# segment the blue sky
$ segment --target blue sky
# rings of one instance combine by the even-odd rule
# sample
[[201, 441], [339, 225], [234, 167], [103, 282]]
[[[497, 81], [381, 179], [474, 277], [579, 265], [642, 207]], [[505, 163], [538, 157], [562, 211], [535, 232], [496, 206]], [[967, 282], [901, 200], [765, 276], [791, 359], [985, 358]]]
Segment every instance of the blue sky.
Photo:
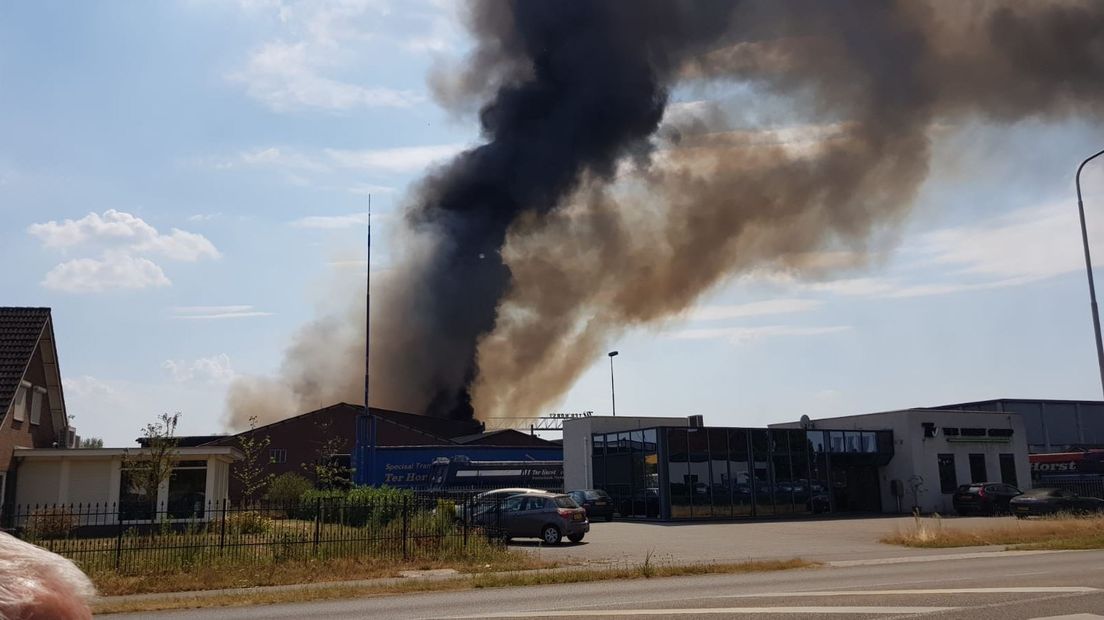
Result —
[[[271, 374], [296, 327], [313, 316], [334, 288], [351, 286], [363, 275], [363, 211], [370, 191], [380, 226], [374, 226], [374, 260], [383, 267], [390, 256], [388, 218], [401, 204], [406, 187], [431, 164], [478, 140], [477, 124], [440, 108], [431, 98], [425, 76], [434, 63], [458, 59], [469, 45], [451, 3], [366, 1], [309, 2], [181, 0], [157, 3], [0, 3], [0, 209], [7, 223], [0, 232], [4, 305], [52, 306], [67, 400], [80, 434], [126, 445], [159, 411], [183, 411], [183, 433], [220, 432], [227, 383], [240, 374]], [[1104, 147], [1103, 128], [1078, 122], [1015, 126], [967, 125], [940, 130], [928, 178], [907, 221], [868, 268], [837, 273], [831, 281], [797, 282], [776, 273], [737, 274], [684, 317], [626, 334], [615, 347], [619, 414], [702, 414], [715, 424], [749, 424], [995, 397], [1096, 398], [1100, 396], [1071, 176], [1081, 157]], [[609, 411], [609, 366], [602, 356], [552, 410]], [[1104, 237], [1103, 162], [1084, 179], [1092, 235]]]

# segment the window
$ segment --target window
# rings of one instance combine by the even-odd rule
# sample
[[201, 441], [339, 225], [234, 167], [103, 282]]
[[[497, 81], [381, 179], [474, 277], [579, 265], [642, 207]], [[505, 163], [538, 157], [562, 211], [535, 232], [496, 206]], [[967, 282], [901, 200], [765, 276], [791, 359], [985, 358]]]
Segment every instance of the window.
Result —
[[170, 518], [199, 518], [203, 517], [204, 505], [206, 501], [206, 464], [202, 461], [183, 461], [174, 466], [169, 478], [167, 501], [167, 508]]
[[31, 405], [29, 419], [30, 423], [36, 425], [40, 423], [41, 419], [41, 415], [45, 392], [45, 389], [36, 387], [33, 390], [33, 394], [31, 400]]
[[15, 401], [13, 411], [13, 420], [17, 422], [22, 422], [26, 420], [27, 398], [27, 392], [30, 384], [22, 381], [20, 385], [17, 389], [15, 397]]
[[1014, 487], [1018, 487], [1018, 482], [1015, 461], [1015, 456], [1012, 454], [999, 454], [999, 460], [1001, 475], [1001, 481]]
[[286, 463], [287, 455], [287, 450], [284, 448], [272, 448], [270, 451], [270, 462], [274, 464], [281, 464]]
[[971, 482], [979, 483], [987, 481], [987, 473], [986, 468], [985, 455], [975, 453], [969, 455]]
[[955, 459], [953, 454], [939, 454], [937, 457], [941, 492], [945, 494], [953, 493], [958, 486], [955, 468]]

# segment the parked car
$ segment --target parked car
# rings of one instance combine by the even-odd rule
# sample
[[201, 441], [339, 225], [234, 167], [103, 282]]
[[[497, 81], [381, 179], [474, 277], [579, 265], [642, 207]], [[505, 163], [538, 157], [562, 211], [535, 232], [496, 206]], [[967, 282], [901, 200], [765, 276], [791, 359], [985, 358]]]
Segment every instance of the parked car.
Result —
[[1073, 492], [1065, 489], [1049, 488], [1039, 488], [1030, 490], [1011, 500], [1010, 507], [1013, 514], [1019, 518], [1064, 512], [1077, 513], [1104, 513], [1104, 500], [1096, 498], [1080, 496]]
[[611, 497], [604, 490], [596, 489], [587, 489], [583, 490], [574, 490], [567, 493], [574, 501], [586, 511], [588, 520], [593, 520], [599, 517], [603, 518], [608, 522], [613, 520], [614, 516], [614, 503]]
[[464, 502], [456, 504], [455, 508], [457, 521], [472, 520], [475, 515], [495, 507], [500, 502], [511, 496], [526, 493], [535, 492], [539, 493], [544, 491], [538, 489], [524, 488], [505, 488], [490, 490], [476, 495]]
[[1009, 503], [1012, 498], [1022, 494], [1021, 490], [1011, 485], [986, 482], [988, 483], [976, 483], [959, 486], [953, 496], [953, 507], [958, 514], [963, 516], [971, 514], [990, 515], [1001, 513], [1007, 514], [1010, 510]]
[[503, 538], [540, 538], [545, 544], [556, 545], [565, 537], [574, 542], [581, 542], [590, 528], [586, 512], [568, 495], [539, 491], [514, 495], [475, 515], [474, 519], [477, 524], [500, 528]]

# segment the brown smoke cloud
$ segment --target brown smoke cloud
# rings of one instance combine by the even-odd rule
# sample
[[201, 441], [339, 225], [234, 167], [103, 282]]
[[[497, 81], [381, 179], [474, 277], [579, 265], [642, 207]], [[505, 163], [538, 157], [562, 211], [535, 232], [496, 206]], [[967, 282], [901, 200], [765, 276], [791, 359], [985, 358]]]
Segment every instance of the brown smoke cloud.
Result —
[[[508, 224], [501, 251], [478, 247], [502, 265], [489, 289], [471, 293], [473, 304], [494, 309], [489, 329], [483, 314], [458, 337], [450, 331], [449, 313], [467, 302], [462, 284], [471, 273], [478, 282], [481, 262], [467, 262], [458, 280], [440, 266], [457, 255], [448, 227], [425, 226], [427, 209], [471, 159], [437, 172], [412, 196], [404, 257], [378, 290], [373, 282], [373, 403], [422, 413], [442, 388], [470, 390], [475, 413], [483, 418], [537, 414], [564, 393], [614, 336], [631, 327], [659, 325], [687, 310], [704, 294], [738, 273], [768, 267], [816, 278], [828, 268], [817, 256], [849, 256], [861, 266], [872, 244], [891, 242], [929, 168], [933, 134], [967, 123], [995, 124], [1101, 116], [1104, 106], [1104, 4], [1093, 0], [833, 2], [795, 1], [733, 3], [723, 35], [679, 20], [707, 3], [671, 2], [669, 32], [648, 20], [646, 29], [660, 44], [626, 49], [663, 58], [647, 60], [663, 92], [676, 84], [707, 94], [719, 86], [744, 86], [753, 94], [721, 106], [681, 106], [644, 141], [630, 136], [615, 148], [617, 168], [579, 166], [548, 204], [524, 205], [500, 223]], [[269, 383], [237, 384], [231, 392], [231, 415], [272, 407], [300, 410], [337, 399], [359, 401], [361, 395], [363, 302], [353, 299], [348, 310], [307, 327], [289, 349], [280, 378]], [[534, 76], [524, 36], [509, 2], [473, 2], [471, 25], [478, 42], [464, 71], [439, 71], [432, 79], [440, 101], [462, 111]], [[815, 127], [814, 138], [798, 137], [760, 125], [759, 119]], [[698, 37], [694, 45], [671, 45], [679, 37]]]

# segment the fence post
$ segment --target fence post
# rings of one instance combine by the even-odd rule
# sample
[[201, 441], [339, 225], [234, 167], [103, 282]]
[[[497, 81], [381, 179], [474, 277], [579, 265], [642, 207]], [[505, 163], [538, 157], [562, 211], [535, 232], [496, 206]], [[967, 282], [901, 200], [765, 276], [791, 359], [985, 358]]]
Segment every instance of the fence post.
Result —
[[462, 519], [463, 545], [465, 549], [468, 547], [468, 533], [469, 511], [469, 501], [464, 499], [462, 504], [463, 508], [461, 515]]
[[115, 548], [115, 570], [118, 571], [120, 567], [121, 559], [121, 549], [123, 534], [123, 522], [121, 510], [121, 505], [117, 504], [115, 506], [115, 515], [117, 527], [116, 543]]
[[222, 555], [225, 545], [226, 523], [227, 499], [223, 497], [222, 502], [220, 536], [220, 543], [219, 545], [220, 555]]
[[321, 515], [321, 496], [316, 499], [315, 526], [314, 530], [313, 551], [316, 556], [317, 555], [320, 539]]
[[402, 517], [403, 521], [402, 542], [403, 546], [403, 559], [405, 560], [409, 559], [408, 545], [409, 531], [409, 496], [404, 495], [403, 498]]

